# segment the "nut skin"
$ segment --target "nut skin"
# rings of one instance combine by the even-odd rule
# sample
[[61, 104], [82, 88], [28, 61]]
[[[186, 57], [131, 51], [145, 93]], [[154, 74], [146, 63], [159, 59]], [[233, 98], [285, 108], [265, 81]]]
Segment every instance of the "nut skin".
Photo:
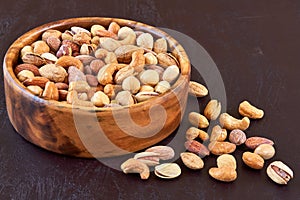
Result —
[[281, 161], [275, 161], [271, 163], [270, 163], [266, 170], [267, 174], [271, 180], [272, 179], [275, 183], [279, 184], [283, 184], [286, 185], [293, 177], [293, 171], [285, 164]]
[[209, 123], [205, 116], [204, 116], [200, 114], [195, 112], [190, 112], [188, 118], [189, 118], [189, 122], [194, 126], [198, 127], [199, 128], [207, 128], [209, 125]]
[[189, 140], [187, 141], [186, 141], [184, 145], [187, 150], [200, 156], [200, 157], [204, 157], [209, 155], [210, 153], [206, 146], [195, 140]]
[[123, 163], [122, 162], [121, 168], [123, 172], [127, 174], [128, 173], [139, 173], [141, 178], [142, 179], [144, 180], [149, 178], [150, 174], [150, 171], [148, 166], [144, 163], [136, 159], [131, 158], [129, 159]]
[[205, 115], [207, 119], [212, 120], [216, 120], [220, 114], [221, 112], [221, 103], [216, 100], [210, 100], [206, 107], [205, 107], [204, 111], [204, 115]]
[[42, 88], [45, 88], [46, 83], [50, 80], [44, 77], [36, 76], [35, 77], [27, 79], [22, 83], [26, 86], [34, 85], [38, 86]]
[[245, 130], [250, 126], [250, 121], [248, 117], [245, 117], [240, 120], [233, 117], [227, 113], [222, 113], [219, 118], [219, 121], [221, 125], [224, 128], [228, 130], [239, 129], [244, 131]]
[[211, 142], [208, 146], [208, 148], [212, 154], [217, 155], [228, 154], [233, 153], [236, 149], [236, 145], [232, 143], [228, 142], [222, 142], [215, 141]]
[[258, 170], [263, 168], [264, 164], [264, 159], [260, 156], [257, 154], [250, 152], [244, 152], [242, 156], [242, 159], [245, 164], [251, 168], [256, 169]]
[[261, 109], [259, 109], [252, 105], [247, 101], [242, 101], [244, 102], [240, 103], [239, 108], [239, 113], [243, 116], [248, 117], [252, 119], [259, 119], [263, 118], [264, 114], [264, 111]]
[[200, 157], [193, 153], [188, 152], [184, 152], [180, 154], [181, 159], [185, 166], [191, 169], [195, 170], [202, 169], [204, 167], [204, 163], [202, 159]]
[[48, 78], [50, 81], [57, 82], [63, 82], [67, 76], [68, 74], [64, 68], [58, 65], [52, 64], [48, 64], [46, 65], [45, 65], [40, 68], [39, 69], [40, 74], [44, 77]]
[[274, 145], [274, 142], [271, 140], [263, 137], [259, 137], [255, 136], [253, 137], [251, 137], [246, 140], [245, 145], [249, 148], [253, 150], [259, 146], [259, 145], [263, 144], [267, 144]]
[[235, 144], [236, 145], [240, 145], [244, 143], [245, 143], [246, 139], [247, 139], [246, 136], [246, 135], [242, 130], [238, 129], [235, 129], [231, 131], [229, 135], [229, 140], [230, 142]]
[[231, 182], [237, 179], [237, 174], [236, 170], [230, 167], [226, 167], [218, 168], [214, 167], [209, 169], [209, 175], [215, 179], [224, 182]]
[[17, 74], [23, 70], [28, 70], [32, 72], [33, 72], [34, 76], [40, 76], [39, 69], [39, 68], [34, 65], [30, 64], [19, 64], [19, 66], [18, 64], [14, 70], [14, 73]]
[[268, 144], [262, 144], [258, 146], [254, 151], [254, 153], [258, 154], [259, 155], [265, 160], [271, 159], [275, 154], [275, 149], [272, 145]]
[[203, 85], [194, 81], [190, 81], [189, 84], [189, 89], [188, 91], [190, 95], [198, 97], [203, 97], [208, 95], [208, 89]]

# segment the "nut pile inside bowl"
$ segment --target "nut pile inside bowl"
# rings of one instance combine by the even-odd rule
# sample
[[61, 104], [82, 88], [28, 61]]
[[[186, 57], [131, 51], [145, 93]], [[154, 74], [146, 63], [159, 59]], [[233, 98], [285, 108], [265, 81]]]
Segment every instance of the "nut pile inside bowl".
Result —
[[44, 99], [60, 101], [81, 106], [114, 107], [127, 106], [150, 99], [166, 92], [170, 89], [173, 83], [178, 79], [180, 72], [179, 64], [175, 56], [168, 52], [168, 41], [164, 38], [157, 38], [149, 33], [134, 30], [126, 26], [121, 27], [115, 22], [111, 22], [108, 27], [96, 24], [87, 29], [82, 27], [74, 26], [64, 32], [51, 29], [44, 32], [40, 39], [22, 48], [20, 54], [22, 62], [15, 66], [14, 71], [18, 79], [32, 93]]

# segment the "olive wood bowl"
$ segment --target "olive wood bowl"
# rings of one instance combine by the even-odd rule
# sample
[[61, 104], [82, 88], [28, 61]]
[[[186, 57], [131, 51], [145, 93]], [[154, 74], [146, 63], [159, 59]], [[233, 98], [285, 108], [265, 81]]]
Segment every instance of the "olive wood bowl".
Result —
[[[168, 34], [154, 27], [138, 22], [124, 19], [93, 17], [78, 18], [66, 19], [46, 24], [33, 29], [29, 31], [17, 39], [10, 47], [6, 53], [3, 66], [7, 111], [11, 122], [16, 131], [27, 140], [32, 143], [45, 149], [65, 155], [90, 158], [95, 157], [108, 157], [122, 155], [140, 150], [146, 148], [159, 142], [171, 134], [180, 124], [186, 106], [191, 69], [189, 60], [182, 46]], [[179, 61], [181, 71], [181, 75], [173, 85], [170, 91], [158, 97], [128, 107], [114, 108], [92, 108], [70, 105], [62, 102], [45, 100], [30, 93], [26, 88], [16, 77], [14, 73], [14, 67], [18, 64], [19, 60], [20, 51], [25, 45], [29, 45], [40, 38], [42, 33], [49, 29], [55, 29], [63, 31], [73, 26], [80, 26], [85, 28], [89, 28], [96, 23], [107, 27], [113, 20], [121, 26], [128, 26], [135, 29], [151, 33], [154, 37], [163, 37], [167, 39], [171, 51]]]

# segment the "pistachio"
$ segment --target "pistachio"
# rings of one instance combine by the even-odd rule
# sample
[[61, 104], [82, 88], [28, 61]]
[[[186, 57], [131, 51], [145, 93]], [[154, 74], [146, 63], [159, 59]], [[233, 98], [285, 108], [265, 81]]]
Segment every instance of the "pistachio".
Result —
[[118, 93], [117, 94], [115, 98], [115, 99], [117, 102], [119, 104], [123, 106], [128, 106], [134, 104], [135, 102], [133, 98], [131, 93], [128, 91], [122, 91]]
[[144, 163], [148, 166], [151, 167], [149, 166], [154, 166], [159, 165], [159, 155], [158, 153], [150, 152], [143, 152], [135, 154], [134, 159], [136, 159]]
[[97, 91], [91, 99], [91, 101], [95, 106], [99, 107], [103, 107], [105, 105], [110, 103], [110, 99], [109, 98], [106, 94], [101, 91], [98, 91], [98, 93]]
[[267, 168], [267, 174], [275, 183], [282, 184], [287, 184], [293, 177], [293, 172], [287, 165], [280, 161], [275, 161], [271, 163], [270, 163], [268, 167]]
[[159, 54], [160, 53], [166, 53], [167, 51], [167, 42], [164, 38], [160, 38], [155, 41], [153, 49], [155, 53]]
[[158, 96], [159, 94], [155, 92], [140, 92], [136, 94], [135, 97], [136, 98], [138, 102], [142, 102]]
[[152, 147], [151, 147], [145, 150], [145, 152], [153, 152], [158, 154], [158, 157], [162, 160], [169, 160], [173, 158], [174, 158], [175, 154], [174, 150], [172, 150], [174, 149], [168, 146], [154, 146]]
[[154, 170], [155, 175], [161, 178], [166, 179], [170, 179], [178, 177], [181, 173], [181, 170], [178, 164], [174, 163], [166, 163], [156, 166], [155, 167], [155, 172]]
[[169, 89], [170, 91], [171, 86], [169, 82], [165, 81], [160, 81], [155, 87], [155, 92], [160, 93], [158, 94], [162, 94], [168, 91]]
[[154, 88], [152, 86], [148, 85], [142, 85], [140, 89], [140, 92], [154, 92]]
[[132, 93], [133, 94], [137, 93], [139, 91], [140, 87], [140, 82], [137, 78], [133, 76], [130, 76], [125, 79], [124, 80], [122, 84], [123, 91], [124, 90], [126, 90]]
[[163, 74], [162, 80], [163, 79], [164, 81], [168, 81], [169, 83], [173, 83], [177, 78], [179, 75], [180, 74], [179, 69], [176, 65], [172, 65], [172, 66], [167, 67]]
[[157, 84], [159, 81], [159, 74], [154, 70], [147, 70], [145, 71], [144, 71], [140, 77], [141, 84], [142, 83], [148, 85], [157, 85]]
[[177, 66], [178, 64], [178, 62], [175, 57], [170, 54], [166, 53], [159, 53], [157, 56], [158, 62], [162, 67], [166, 68], [173, 65]]
[[44, 60], [40, 55], [39, 55], [32, 53], [26, 53], [26, 54], [22, 56], [22, 61], [25, 63], [31, 64], [39, 67], [40, 66], [46, 64], [45, 58]]

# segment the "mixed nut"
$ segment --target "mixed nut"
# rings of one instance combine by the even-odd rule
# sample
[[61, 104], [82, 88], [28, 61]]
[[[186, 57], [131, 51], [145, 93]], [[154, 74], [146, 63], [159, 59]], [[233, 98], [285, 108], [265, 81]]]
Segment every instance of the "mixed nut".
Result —
[[127, 106], [137, 103], [142, 102], [167, 92], [178, 78], [180, 74], [179, 64], [176, 57], [172, 54], [168, 52], [168, 41], [164, 38], [157, 38], [149, 33], [138, 31], [126, 26], [122, 27], [118, 24], [112, 21], [108, 27], [104, 27], [98, 24], [96, 24], [88, 28], [78, 27], [74, 26], [69, 29], [62, 32], [58, 30], [46, 30], [42, 35], [40, 39], [26, 46], [21, 49], [20, 56], [22, 63], [15, 66], [14, 71], [18, 79], [35, 95], [48, 100], [54, 100], [82, 106], [110, 107]]
[[[203, 158], [212, 154], [217, 156], [217, 167], [210, 168], [208, 172], [210, 176], [217, 180], [225, 182], [231, 182], [237, 180], [237, 163], [235, 157], [230, 154], [235, 151], [237, 147], [244, 144], [251, 151], [247, 151], [242, 154], [242, 160], [245, 165], [253, 169], [259, 170], [263, 168], [265, 164], [265, 160], [271, 159], [275, 154], [274, 142], [270, 139], [258, 136], [248, 137], [244, 131], [250, 126], [250, 119], [259, 119], [263, 117], [264, 111], [255, 107], [247, 101], [243, 101], [239, 107], [239, 112], [244, 118], [240, 120], [235, 118], [227, 113], [221, 113], [221, 103], [213, 99], [207, 105], [204, 110], [204, 115], [196, 112], [189, 113], [188, 118], [192, 126], [188, 128], [185, 135], [186, 141], [184, 145], [188, 152], [181, 152], [180, 155], [182, 162], [187, 168], [194, 170], [199, 170], [204, 168], [204, 163]], [[178, 177], [182, 171], [177, 163], [168, 163], [160, 164], [158, 160], [168, 160], [174, 158], [174, 151], [171, 147], [165, 146], [156, 146], [148, 149], [144, 152], [135, 154], [134, 159], [150, 167], [155, 167], [154, 172], [156, 176], [166, 179]], [[273, 161], [267, 168], [267, 175], [275, 182], [279, 184], [287, 184], [289, 180], [293, 178], [293, 171], [286, 165], [280, 161]], [[202, 85], [195, 82], [190, 83], [190, 94], [195, 96], [202, 97], [208, 94]], [[219, 118], [219, 125], [215, 125], [209, 134], [202, 129], [207, 128], [210, 122]], [[130, 159], [121, 165], [124, 173], [129, 173], [124, 166]], [[135, 172], [141, 174], [141, 168], [145, 165], [141, 165]], [[148, 173], [149, 167], [146, 171]], [[227, 131], [230, 131], [228, 135]]]

